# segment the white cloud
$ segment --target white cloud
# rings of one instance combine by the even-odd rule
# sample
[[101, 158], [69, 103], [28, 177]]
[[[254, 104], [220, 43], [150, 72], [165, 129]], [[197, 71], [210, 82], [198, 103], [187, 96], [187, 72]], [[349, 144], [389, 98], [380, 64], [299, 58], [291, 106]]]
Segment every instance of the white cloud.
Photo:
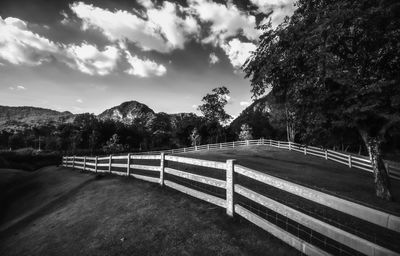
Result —
[[83, 103], [83, 100], [79, 98], [75, 100], [77, 101], [75, 102], [79, 103]]
[[252, 51], [255, 51], [256, 47], [256, 45], [252, 43], [245, 42], [241, 42], [239, 39], [235, 38], [226, 43], [222, 45], [221, 44], [222, 50], [223, 49], [230, 60], [232, 64], [235, 68], [240, 68], [251, 54]]
[[[52, 58], [64, 63], [71, 68], [90, 75], [98, 75], [102, 76], [107, 75], [116, 70], [119, 62], [124, 58], [130, 63], [132, 67], [128, 72], [129, 74], [144, 77], [155, 75], [159, 76], [165, 74], [166, 70], [164, 66], [149, 60], [143, 60], [135, 56], [120, 54], [123, 52], [127, 52], [125, 43], [121, 42], [117, 45], [110, 45], [106, 46], [101, 50], [95, 45], [84, 42], [80, 44], [57, 44], [51, 41], [46, 38], [34, 33], [29, 30], [26, 22], [16, 18], [9, 17], [3, 20], [0, 16], [0, 59], [3, 59], [15, 65], [29, 65], [34, 66], [39, 65]], [[24, 90], [23, 86], [11, 87], [16, 90]]]
[[19, 91], [26, 90], [26, 87], [25, 87], [21, 85], [16, 85], [18, 86], [11, 86], [7, 88], [10, 90], [14, 90]]
[[250, 104], [250, 102], [245, 101], [241, 101], [240, 104], [240, 106], [249, 106]]
[[120, 57], [120, 54], [118, 48], [114, 46], [106, 46], [103, 52], [93, 45], [87, 43], [83, 43], [80, 45], [68, 45], [65, 51], [67, 65], [84, 73], [91, 75], [105, 75], [109, 74], [116, 68], [117, 62]]
[[144, 50], [155, 50], [161, 52], [169, 52], [174, 49], [183, 49], [185, 42], [189, 39], [190, 35], [198, 33], [200, 29], [196, 21], [192, 16], [188, 15], [184, 18], [179, 17], [177, 13], [177, 9], [183, 9], [172, 2], [164, 2], [160, 8], [156, 8], [150, 1], [140, 1], [148, 10], [141, 14], [145, 17], [140, 17], [136, 14], [123, 10], [118, 10], [112, 11], [81, 2], [71, 4], [70, 8], [83, 22], [83, 29], [93, 28], [98, 29], [111, 41], [122, 41], [127, 40], [135, 43]]
[[188, 0], [190, 8], [200, 19], [203, 22], [211, 23], [210, 32], [209, 36], [202, 40], [205, 43], [212, 43], [217, 46], [221, 44], [230, 37], [236, 36], [240, 33], [250, 40], [256, 40], [261, 33], [260, 31], [256, 29], [256, 20], [254, 16], [245, 13], [241, 11], [229, 1], [225, 4], [221, 4], [206, 0]]
[[219, 59], [217, 55], [213, 52], [211, 54], [210, 52], [209, 59], [209, 63], [211, 64], [215, 64], [219, 62]]
[[197, 110], [198, 106], [199, 105], [194, 104], [193, 106], [192, 104], [192, 108], [196, 110]]
[[52, 54], [58, 51], [58, 45], [51, 41], [43, 37], [28, 30], [27, 23], [22, 20], [16, 18], [10, 17], [3, 19], [0, 16], [0, 58], [16, 65], [22, 64], [34, 66], [50, 60]]
[[136, 56], [132, 56], [130, 52], [129, 51], [125, 51], [126, 57], [128, 62], [131, 66], [132, 67], [125, 71], [128, 74], [137, 76], [142, 77], [157, 76], [161, 76], [165, 74], [167, 70], [166, 69], [164, 65], [158, 64], [156, 62], [146, 59], [142, 60]]
[[[283, 22], [284, 18], [287, 16], [291, 16], [296, 8], [294, 5], [295, 0], [271, 0], [267, 1], [263, 0], [250, 0], [254, 5], [258, 7], [260, 12], [266, 13], [270, 13], [272, 10], [272, 14], [267, 18], [271, 20], [271, 21], [273, 28], [274, 28]], [[266, 20], [265, 19], [262, 23], [266, 22]]]

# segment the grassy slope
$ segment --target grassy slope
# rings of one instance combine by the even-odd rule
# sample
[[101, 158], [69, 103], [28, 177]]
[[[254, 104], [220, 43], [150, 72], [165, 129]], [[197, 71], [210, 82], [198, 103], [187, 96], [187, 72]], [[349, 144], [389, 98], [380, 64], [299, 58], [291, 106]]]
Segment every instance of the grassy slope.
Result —
[[227, 217], [224, 210], [169, 189], [162, 189], [158, 185], [121, 177], [107, 177], [99, 178], [92, 174], [85, 174], [63, 168], [49, 167], [28, 175], [14, 170], [0, 171], [1, 191], [2, 196], [5, 188], [14, 188], [15, 184], [38, 183], [30, 187], [15, 188], [13, 196], [15, 202], [7, 207], [7, 222], [12, 221], [12, 215], [17, 216], [37, 209], [19, 225], [15, 225], [0, 233], [0, 255], [154, 255], [292, 255], [298, 253], [265, 232], [246, 223], [235, 222]]
[[211, 151], [202, 151], [186, 153], [180, 155], [189, 157], [220, 161], [224, 161], [227, 159], [236, 159], [238, 164], [301, 184], [336, 195], [389, 212], [400, 215], [400, 182], [392, 179], [392, 191], [395, 201], [393, 202], [387, 202], [376, 198], [374, 191], [373, 178], [372, 174], [364, 171], [353, 168], [349, 168], [344, 165], [317, 157], [302, 154], [297, 152], [263, 146], [256, 146], [254, 147], [242, 147], [234, 149]]

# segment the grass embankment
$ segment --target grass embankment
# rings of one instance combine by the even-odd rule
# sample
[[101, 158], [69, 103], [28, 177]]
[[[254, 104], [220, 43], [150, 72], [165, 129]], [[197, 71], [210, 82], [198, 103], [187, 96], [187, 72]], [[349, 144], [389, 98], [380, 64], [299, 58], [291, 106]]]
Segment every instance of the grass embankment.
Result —
[[[26, 217], [0, 232], [0, 255], [170, 255], [295, 255], [299, 253], [256, 227], [229, 219], [223, 210], [209, 204], [169, 189], [161, 188], [157, 185], [125, 177], [109, 176], [104, 177], [79, 172], [64, 168], [48, 167], [29, 174], [11, 170], [0, 172], [1, 195], [13, 196], [13, 202], [7, 204], [6, 215], [1, 224], [1, 228], [25, 213], [29, 213]], [[18, 189], [15, 184], [21, 184]]]

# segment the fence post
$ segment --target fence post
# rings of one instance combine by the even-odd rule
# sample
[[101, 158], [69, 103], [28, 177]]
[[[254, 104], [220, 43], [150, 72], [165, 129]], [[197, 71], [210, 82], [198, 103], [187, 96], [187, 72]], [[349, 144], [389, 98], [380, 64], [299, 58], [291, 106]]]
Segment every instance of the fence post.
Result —
[[234, 164], [235, 160], [232, 159], [226, 160], [226, 214], [232, 217], [234, 216], [234, 191], [235, 179]]
[[75, 156], [74, 154], [73, 159], [72, 169], [75, 169]]
[[348, 167], [351, 168], [352, 168], [352, 157], [353, 156], [349, 155], [348, 160]]
[[95, 173], [97, 173], [98, 157], [97, 155], [95, 158]]
[[222, 143], [220, 143], [219, 146], [220, 149], [222, 149]]
[[249, 146], [249, 140], [246, 140], [246, 146]]
[[290, 141], [288, 142], [289, 150], [291, 150], [291, 142]]
[[164, 177], [165, 161], [165, 154], [163, 153], [161, 153], [160, 164], [160, 181], [159, 179], [160, 186], [164, 186]]
[[130, 165], [131, 155], [132, 154], [128, 153], [127, 158], [127, 176], [130, 176]]
[[235, 146], [235, 142], [234, 140], [232, 146], [233, 144], [233, 149]]
[[304, 149], [304, 155], [307, 155], [307, 146], [305, 144]]
[[197, 146], [195, 144], [195, 151], [197, 151]]
[[111, 173], [112, 159], [112, 154], [110, 154], [109, 159], [109, 171], [108, 169], [109, 173]]
[[388, 163], [386, 162], [384, 162], [384, 165], [387, 172], [388, 176], [390, 176], [390, 172], [389, 168], [390, 168]]
[[186, 152], [186, 148], [183, 148], [184, 152]]
[[87, 170], [86, 169], [86, 156], [84, 156], [84, 160], [83, 171]]
[[210, 150], [210, 144], [207, 144], [207, 150]]
[[328, 160], [328, 152], [326, 148], [325, 151], [325, 159]]

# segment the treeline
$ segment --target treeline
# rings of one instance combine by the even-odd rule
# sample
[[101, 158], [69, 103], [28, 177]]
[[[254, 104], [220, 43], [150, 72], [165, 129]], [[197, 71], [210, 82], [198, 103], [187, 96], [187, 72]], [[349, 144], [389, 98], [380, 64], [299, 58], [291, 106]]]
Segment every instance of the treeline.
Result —
[[147, 128], [139, 123], [125, 124], [121, 122], [110, 120], [99, 120], [94, 114], [78, 114], [73, 122], [54, 125], [44, 125], [21, 131], [4, 131], [0, 132], [0, 149], [7, 150], [13, 150], [21, 148], [31, 148], [49, 151], [56, 151], [74, 153], [84, 153], [93, 154], [127, 152], [136, 152], [184, 147], [209, 143], [214, 143], [230, 141], [236, 138], [229, 127], [225, 127], [218, 122], [206, 120], [204, 117], [200, 117], [193, 114], [186, 115], [177, 120], [171, 121], [167, 114], [159, 113]]

